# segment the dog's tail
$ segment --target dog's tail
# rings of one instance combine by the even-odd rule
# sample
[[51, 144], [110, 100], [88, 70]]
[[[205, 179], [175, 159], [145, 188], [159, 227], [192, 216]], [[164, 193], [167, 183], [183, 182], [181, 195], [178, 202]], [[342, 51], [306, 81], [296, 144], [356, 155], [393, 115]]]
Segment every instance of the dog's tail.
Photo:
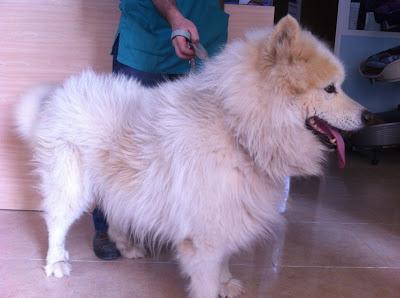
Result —
[[43, 101], [51, 95], [54, 90], [56, 86], [54, 85], [42, 85], [33, 88], [21, 96], [20, 101], [17, 103], [15, 111], [15, 121], [16, 129], [22, 139], [28, 141], [32, 139], [34, 134], [34, 128], [39, 118], [40, 110]]

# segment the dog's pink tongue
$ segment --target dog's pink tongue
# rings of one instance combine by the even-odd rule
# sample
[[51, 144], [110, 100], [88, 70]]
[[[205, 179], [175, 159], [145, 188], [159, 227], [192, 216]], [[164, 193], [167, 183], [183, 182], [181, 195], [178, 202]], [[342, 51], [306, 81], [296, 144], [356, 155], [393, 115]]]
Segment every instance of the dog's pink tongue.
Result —
[[344, 141], [340, 133], [335, 129], [329, 125], [325, 122], [318, 119], [316, 119], [318, 125], [330, 138], [334, 138], [336, 141], [338, 160], [339, 169], [340, 168], [344, 168], [346, 164], [345, 153], [345, 146]]
[[336, 140], [337, 152], [338, 156], [338, 160], [339, 168], [344, 168], [346, 164], [345, 153], [345, 146], [344, 141], [341, 135], [337, 130], [333, 129], [331, 129], [331, 132]]

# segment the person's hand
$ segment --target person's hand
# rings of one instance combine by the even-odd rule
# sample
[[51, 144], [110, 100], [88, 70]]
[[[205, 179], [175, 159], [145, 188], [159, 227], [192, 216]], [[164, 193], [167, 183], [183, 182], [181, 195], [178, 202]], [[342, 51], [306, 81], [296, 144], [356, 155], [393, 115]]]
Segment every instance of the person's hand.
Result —
[[[199, 43], [199, 35], [196, 26], [191, 21], [180, 15], [171, 20], [170, 22], [172, 30], [181, 29], [186, 30], [190, 32], [191, 38], [192, 43]], [[189, 43], [185, 37], [181, 36], [177, 36], [171, 41], [175, 49], [176, 55], [182, 59], [186, 59], [189, 60], [194, 58], [195, 54], [194, 50], [190, 47]]]
[[[177, 29], [189, 31], [191, 36], [191, 42], [195, 44], [199, 42], [199, 35], [196, 27], [191, 21], [184, 17], [176, 6], [175, 1], [167, 0], [151, 0], [157, 9], [166, 19], [169, 23], [172, 30], [177, 30]], [[191, 48], [189, 43], [184, 36], [176, 36], [172, 41], [177, 56], [183, 59], [193, 59], [195, 56], [195, 51]]]

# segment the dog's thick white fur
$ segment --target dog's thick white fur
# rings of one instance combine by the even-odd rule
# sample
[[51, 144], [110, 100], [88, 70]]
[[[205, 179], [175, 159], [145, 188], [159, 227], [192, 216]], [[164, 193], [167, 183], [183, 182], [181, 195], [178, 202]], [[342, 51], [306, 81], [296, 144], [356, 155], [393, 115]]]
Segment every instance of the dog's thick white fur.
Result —
[[[362, 107], [347, 97], [340, 88], [344, 76], [343, 67], [327, 48], [308, 32], [302, 30], [292, 17], [284, 17], [273, 30], [256, 32], [227, 46], [218, 56], [206, 63], [202, 71], [177, 81], [165, 83], [153, 89], [147, 89], [134, 80], [121, 76], [96, 74], [90, 71], [72, 77], [60, 86], [41, 87], [30, 92], [22, 99], [17, 108], [17, 126], [21, 136], [31, 144], [41, 184], [45, 214], [49, 235], [49, 248], [47, 257], [46, 274], [58, 277], [69, 274], [68, 253], [64, 247], [65, 237], [70, 226], [83, 213], [97, 203], [105, 212], [117, 242], [124, 243], [117, 236], [129, 232], [140, 243], [145, 240], [171, 243], [175, 249], [183, 273], [190, 278], [189, 294], [193, 297], [238, 297], [243, 290], [241, 283], [231, 277], [228, 266], [230, 255], [251, 245], [255, 239], [268, 237], [272, 232], [272, 227], [279, 222], [278, 201], [286, 176], [319, 175], [324, 158], [325, 147], [305, 125], [306, 118], [316, 115], [340, 129], [351, 130], [360, 128]], [[144, 256], [138, 247], [128, 252], [134, 257]], [[331, 84], [336, 86], [336, 93], [329, 93], [323, 89]]]

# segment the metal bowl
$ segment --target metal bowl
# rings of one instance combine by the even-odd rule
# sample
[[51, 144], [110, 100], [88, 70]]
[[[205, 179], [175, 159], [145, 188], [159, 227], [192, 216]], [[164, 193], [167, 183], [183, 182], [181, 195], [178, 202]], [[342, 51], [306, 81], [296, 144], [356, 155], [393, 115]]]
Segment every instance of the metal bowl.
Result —
[[379, 124], [371, 126], [366, 127], [351, 136], [350, 140], [352, 145], [356, 147], [361, 147], [365, 148], [372, 147], [382, 147], [387, 146], [400, 145], [400, 122], [389, 123]]

